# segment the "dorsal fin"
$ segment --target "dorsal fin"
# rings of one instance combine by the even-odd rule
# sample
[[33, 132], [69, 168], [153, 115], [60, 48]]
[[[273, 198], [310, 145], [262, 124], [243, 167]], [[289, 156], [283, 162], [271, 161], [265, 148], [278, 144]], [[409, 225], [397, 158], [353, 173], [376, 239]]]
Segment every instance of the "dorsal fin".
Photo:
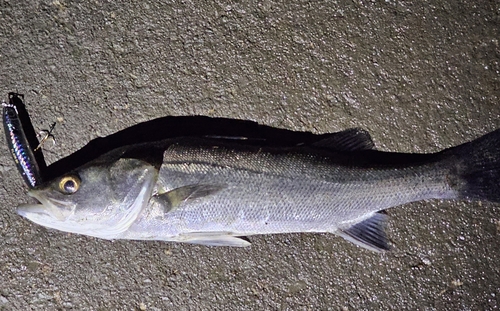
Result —
[[360, 128], [352, 128], [336, 133], [331, 134], [326, 138], [316, 142], [312, 144], [312, 146], [335, 151], [352, 151], [371, 150], [376, 148], [371, 138], [370, 134], [366, 131]]

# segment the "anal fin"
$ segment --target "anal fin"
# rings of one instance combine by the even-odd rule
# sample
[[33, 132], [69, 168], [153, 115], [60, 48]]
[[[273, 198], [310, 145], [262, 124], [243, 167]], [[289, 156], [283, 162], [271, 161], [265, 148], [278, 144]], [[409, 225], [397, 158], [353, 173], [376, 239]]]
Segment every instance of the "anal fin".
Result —
[[345, 239], [355, 244], [370, 250], [378, 252], [389, 250], [387, 238], [385, 231], [385, 224], [388, 217], [384, 214], [380, 213], [375, 213], [373, 216], [360, 222], [355, 224], [350, 227], [345, 229], [341, 229], [336, 233]]

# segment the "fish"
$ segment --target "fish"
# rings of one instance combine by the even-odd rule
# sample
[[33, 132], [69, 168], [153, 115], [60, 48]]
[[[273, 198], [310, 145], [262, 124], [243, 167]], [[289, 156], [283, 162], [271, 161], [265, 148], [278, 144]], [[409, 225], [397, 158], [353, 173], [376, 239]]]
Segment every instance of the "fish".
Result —
[[248, 237], [253, 235], [310, 232], [315, 233], [332, 233], [369, 250], [380, 252], [391, 249], [385, 230], [388, 217], [384, 210], [412, 202], [432, 199], [500, 202], [500, 128], [473, 141], [435, 153], [423, 154], [391, 153], [377, 150], [368, 132], [355, 128], [328, 135], [316, 142], [276, 147], [238, 137], [234, 139], [215, 135], [203, 137], [176, 137], [157, 141], [120, 147], [27, 192], [38, 202], [21, 205], [16, 209], [18, 214], [39, 225], [57, 230], [109, 240], [153, 240], [199, 244], [203, 245], [245, 247], [251, 244]]
[[[2, 102], [2, 116], [7, 143], [17, 167], [27, 186], [33, 188], [42, 183], [42, 168], [46, 166], [41, 153], [35, 154], [35, 150], [30, 144], [27, 133], [33, 132], [30, 120], [22, 101], [23, 95], [15, 93], [9, 93], [9, 103]], [[28, 122], [23, 122], [22, 119], [30, 121]], [[28, 123], [30, 127], [27, 128]]]

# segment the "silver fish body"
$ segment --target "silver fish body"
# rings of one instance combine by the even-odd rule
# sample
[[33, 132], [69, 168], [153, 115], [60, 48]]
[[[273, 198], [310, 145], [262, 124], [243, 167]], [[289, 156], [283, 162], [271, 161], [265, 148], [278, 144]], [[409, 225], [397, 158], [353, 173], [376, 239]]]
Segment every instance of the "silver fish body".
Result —
[[80, 184], [76, 192], [64, 193], [63, 177], [29, 193], [43, 204], [20, 206], [17, 212], [36, 223], [56, 229], [109, 239], [158, 240], [186, 242], [210, 245], [247, 246], [251, 243], [239, 237], [261, 234], [304, 232], [328, 232], [337, 234], [361, 246], [375, 251], [388, 249], [384, 228], [386, 216], [378, 211], [410, 202], [434, 198], [445, 199], [467, 198], [500, 202], [499, 194], [488, 187], [496, 183], [485, 181], [484, 171], [490, 177], [499, 177], [500, 131], [496, 131], [473, 142], [435, 154], [415, 155], [387, 153], [371, 150], [371, 140], [365, 132], [345, 131], [332, 136], [333, 140], [314, 145], [285, 148], [274, 148], [233, 143], [226, 140], [181, 138], [161, 143], [162, 157], [161, 163], [154, 164], [126, 156], [127, 150], [115, 152], [117, 160], [99, 160], [67, 175], [76, 177]]
[[238, 236], [296, 232], [337, 232], [374, 215], [376, 211], [414, 201], [430, 198], [456, 198], [456, 193], [446, 184], [445, 173], [434, 163], [422, 166], [399, 169], [363, 169], [332, 165], [328, 156], [308, 154], [248, 150], [239, 152], [219, 146], [194, 146], [175, 144], [165, 151], [163, 164], [160, 169], [158, 186], [169, 192], [191, 185], [214, 188], [214, 193], [199, 198], [185, 199], [172, 210], [165, 213], [165, 203], [154, 198], [123, 237], [134, 239], [178, 240], [205, 243], [218, 241], [210, 234]]

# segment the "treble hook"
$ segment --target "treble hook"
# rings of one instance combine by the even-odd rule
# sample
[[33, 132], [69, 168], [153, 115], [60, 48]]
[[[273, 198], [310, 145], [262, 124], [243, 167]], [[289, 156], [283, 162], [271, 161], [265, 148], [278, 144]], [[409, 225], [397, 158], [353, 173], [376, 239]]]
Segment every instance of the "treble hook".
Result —
[[40, 135], [41, 133], [45, 133], [44, 137], [41, 140], [39, 144], [34, 150], [34, 152], [35, 152], [40, 149], [45, 142], [49, 139], [52, 139], [54, 146], [55, 144], [55, 138], [53, 134], [52, 133], [56, 125], [56, 122], [55, 122], [51, 124], [48, 130], [44, 130], [40, 131]]

